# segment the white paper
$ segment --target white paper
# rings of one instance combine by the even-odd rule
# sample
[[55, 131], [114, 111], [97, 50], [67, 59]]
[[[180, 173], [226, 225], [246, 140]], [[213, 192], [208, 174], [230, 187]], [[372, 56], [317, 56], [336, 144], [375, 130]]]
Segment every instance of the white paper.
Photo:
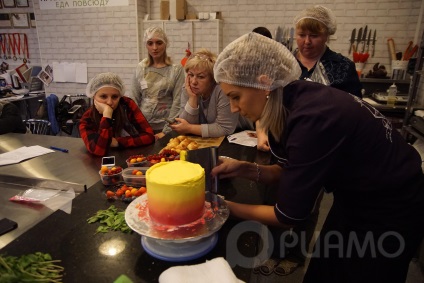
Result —
[[86, 83], [88, 82], [87, 77], [87, 63], [75, 63], [76, 67], [76, 82], [79, 83]]
[[37, 146], [33, 146], [27, 147], [25, 146], [12, 151], [7, 152], [2, 154], [0, 154], [0, 166], [5, 165], [15, 164], [20, 162], [24, 160], [39, 156], [50, 153], [55, 152], [52, 150], [41, 146], [35, 145]]
[[75, 63], [62, 63], [64, 72], [64, 76], [65, 82], [75, 82], [76, 80], [76, 67]]
[[53, 73], [54, 81], [57, 82], [66, 82], [65, 67], [66, 66], [62, 63], [57, 62], [53, 62]]
[[87, 77], [87, 63], [76, 63], [60, 62], [62, 63], [57, 62], [53, 62], [53, 73], [54, 81], [59, 82], [67, 82], [86, 83], [88, 82]]
[[233, 143], [251, 147], [257, 146], [257, 136], [255, 131], [247, 130], [231, 135], [227, 136], [228, 141], [231, 143]]

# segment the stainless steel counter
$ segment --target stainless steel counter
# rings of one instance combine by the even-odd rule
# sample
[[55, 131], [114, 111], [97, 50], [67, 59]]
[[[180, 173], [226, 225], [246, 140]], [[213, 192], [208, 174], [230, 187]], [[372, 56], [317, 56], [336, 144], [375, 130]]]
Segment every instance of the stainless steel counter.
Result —
[[0, 153], [4, 153], [25, 146], [39, 145], [47, 148], [54, 146], [68, 149], [70, 153], [65, 153], [58, 151], [30, 159], [13, 165], [0, 166], [0, 181], [3, 176], [16, 176], [20, 177], [53, 180], [76, 183], [84, 185], [88, 188], [95, 184], [99, 179], [98, 169], [100, 169], [101, 157], [96, 157], [88, 153], [81, 138], [68, 137], [24, 134], [6, 134], [0, 136]]
[[25, 146], [39, 145], [47, 148], [54, 146], [68, 149], [70, 153], [65, 153], [58, 151], [26, 160], [17, 164], [2, 166], [0, 168], [0, 199], [1, 203], [0, 208], [0, 218], [7, 217], [19, 223], [17, 229], [0, 237], [0, 249], [54, 212], [53, 210], [43, 205], [32, 205], [12, 202], [8, 200], [14, 196], [32, 188], [44, 188], [61, 190], [71, 188], [78, 194], [97, 183], [99, 180], [98, 169], [100, 166], [101, 159], [88, 154], [81, 139], [57, 136], [17, 134], [0, 135], [0, 153], [4, 153]]

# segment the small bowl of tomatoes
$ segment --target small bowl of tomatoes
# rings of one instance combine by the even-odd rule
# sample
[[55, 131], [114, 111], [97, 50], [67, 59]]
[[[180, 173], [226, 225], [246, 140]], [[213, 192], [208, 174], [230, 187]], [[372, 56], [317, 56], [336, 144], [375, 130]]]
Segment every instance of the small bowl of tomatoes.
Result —
[[123, 170], [123, 179], [126, 184], [136, 185], [137, 186], [145, 186], [146, 184], [146, 180], [145, 176], [146, 172], [149, 168], [150, 167], [130, 167]]
[[127, 166], [130, 167], [139, 167], [144, 165], [147, 163], [147, 159], [144, 155], [140, 154], [141, 155], [133, 155], [126, 159]]
[[109, 167], [105, 166], [102, 166], [100, 171], [99, 172], [100, 177], [103, 184], [107, 186], [114, 185], [120, 182], [122, 178], [122, 167], [118, 166]]
[[125, 202], [130, 202], [136, 198], [146, 193], [147, 189], [145, 186], [138, 186], [127, 184], [121, 184], [123, 183], [116, 185], [111, 189], [107, 191], [106, 192], [106, 197], [109, 199], [116, 200], [121, 200]]

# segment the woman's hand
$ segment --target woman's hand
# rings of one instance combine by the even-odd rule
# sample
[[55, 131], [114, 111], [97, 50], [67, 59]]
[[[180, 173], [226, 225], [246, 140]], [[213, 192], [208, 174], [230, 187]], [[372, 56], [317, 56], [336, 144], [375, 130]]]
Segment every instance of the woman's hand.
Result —
[[220, 157], [218, 161], [218, 165], [212, 169], [211, 173], [212, 177], [214, 177], [219, 175], [219, 178], [224, 178], [237, 177], [241, 175], [243, 164], [247, 163], [244, 161], [240, 161], [232, 158], [224, 157]]
[[103, 117], [110, 118], [112, 118], [113, 110], [110, 106], [104, 103], [99, 102], [95, 100], [94, 99], [94, 103], [95, 107], [99, 113], [103, 115]]
[[190, 77], [188, 74], [185, 79], [185, 89], [187, 94], [190, 100], [191, 97], [192, 99], [195, 98], [197, 103], [197, 95], [194, 93], [193, 92], [190, 85]]
[[166, 135], [162, 132], [155, 134], [155, 140], [157, 140], [165, 136]]
[[170, 124], [169, 126], [175, 131], [179, 134], [188, 134], [192, 133], [191, 130], [190, 131], [192, 125], [184, 119], [180, 118], [175, 118], [176, 122], [177, 123]]
[[116, 140], [117, 139], [112, 137], [111, 144], [110, 142], [110, 147], [118, 147], [119, 145], [118, 141]]
[[257, 130], [256, 132], [257, 134], [257, 149], [261, 151], [267, 152], [270, 151], [269, 143], [268, 142], [268, 138], [264, 131]]

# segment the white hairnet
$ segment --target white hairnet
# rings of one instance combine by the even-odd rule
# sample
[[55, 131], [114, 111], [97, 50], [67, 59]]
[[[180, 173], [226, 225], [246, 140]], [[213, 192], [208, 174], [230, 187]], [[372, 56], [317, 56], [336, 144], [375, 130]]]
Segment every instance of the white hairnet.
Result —
[[316, 20], [320, 22], [325, 25], [328, 29], [330, 35], [336, 34], [335, 33], [337, 28], [337, 24], [335, 16], [332, 10], [320, 5], [315, 5], [314, 7], [304, 10], [298, 15], [294, 18], [294, 24], [297, 25], [297, 23], [303, 19], [307, 18]]
[[[232, 42], [222, 51], [218, 57], [214, 67], [214, 74], [215, 80], [219, 83], [223, 82], [233, 85], [256, 88], [271, 91], [279, 87], [283, 87], [299, 78], [301, 70], [297, 61], [290, 51], [280, 43], [276, 41], [256, 33], [252, 32], [240, 37]], [[263, 80], [258, 79], [263, 75], [267, 77]]]
[[86, 88], [86, 96], [92, 98], [95, 94], [96, 92], [105, 87], [111, 87], [116, 89], [120, 92], [121, 96], [125, 93], [125, 89], [124, 84], [120, 77], [117, 74], [109, 72], [105, 72], [107, 73], [101, 73], [92, 78], [88, 84]]
[[168, 44], [168, 39], [165, 33], [162, 28], [158, 27], [150, 27], [146, 29], [144, 33], [144, 43], [147, 43], [147, 41], [153, 38], [159, 39], [163, 41], [167, 46]]

